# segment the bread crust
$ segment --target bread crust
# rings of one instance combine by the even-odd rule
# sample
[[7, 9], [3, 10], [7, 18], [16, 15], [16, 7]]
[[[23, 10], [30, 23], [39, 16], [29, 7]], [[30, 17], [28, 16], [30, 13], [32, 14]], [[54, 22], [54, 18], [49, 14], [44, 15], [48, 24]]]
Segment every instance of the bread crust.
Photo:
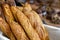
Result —
[[22, 26], [30, 39], [31, 40], [40, 40], [40, 39], [37, 33], [34, 29], [30, 23], [28, 18], [18, 9], [16, 7], [12, 8], [16, 11], [12, 14], [16, 15], [14, 16], [17, 17], [19, 22]]
[[5, 35], [9, 38], [11, 39], [9, 40], [15, 40], [15, 38], [11, 30], [10, 29], [9, 25], [5, 22], [5, 20], [0, 17], [0, 28]]
[[[30, 21], [30, 22], [39, 35], [39, 36], [41, 39], [42, 40], [48, 40], [49, 38], [48, 39], [48, 34], [44, 26], [43, 25], [42, 21], [38, 14], [34, 11], [33, 11], [30, 5], [31, 4], [28, 4], [26, 3], [23, 10], [24, 14], [27, 16]], [[30, 10], [27, 9], [31, 9], [32, 10]], [[29, 10], [28, 11], [27, 11], [25, 10]]]
[[21, 26], [16, 22], [15, 23], [14, 19], [12, 15], [12, 12], [10, 11], [9, 4], [8, 6], [7, 4], [3, 6], [5, 13], [4, 13], [7, 21], [9, 24], [11, 28], [11, 29], [15, 36], [17, 40], [29, 40]]

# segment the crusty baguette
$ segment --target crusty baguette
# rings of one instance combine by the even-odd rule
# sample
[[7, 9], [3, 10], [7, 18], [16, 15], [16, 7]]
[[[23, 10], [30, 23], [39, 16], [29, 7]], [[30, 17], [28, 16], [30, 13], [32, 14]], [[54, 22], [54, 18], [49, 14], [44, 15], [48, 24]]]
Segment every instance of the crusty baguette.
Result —
[[[34, 11], [32, 11], [35, 16], [37, 23], [39, 29], [39, 25], [41, 29], [42, 27], [43, 33], [42, 32], [43, 35], [43, 39], [45, 40], [49, 40], [49, 38], [48, 33], [43, 24], [41, 19], [38, 14]], [[38, 30], [38, 29], [37, 28], [37, 30]]]
[[[9, 9], [9, 5], [5, 4], [3, 7], [3, 8], [5, 12], [4, 12], [6, 19], [10, 26], [12, 31], [17, 39], [18, 40], [29, 40], [21, 26], [16, 22], [13, 20], [13, 18], [12, 14], [10, 10], [7, 9]], [[12, 16], [12, 20], [11, 18]], [[9, 11], [10, 11], [10, 12], [9, 13]], [[9, 19], [8, 20], [8, 18], [9, 18]]]
[[30, 39], [31, 40], [40, 40], [40, 39], [37, 33], [31, 25], [28, 19], [20, 10], [15, 7], [14, 9], [16, 13], [16, 15], [19, 21], [27, 34]]
[[23, 11], [23, 7], [17, 6], [17, 8], [21, 11]]
[[23, 7], [16, 6], [12, 6], [10, 7], [13, 14], [17, 22], [18, 20], [16, 16], [16, 11], [18, 11], [14, 8], [20, 9], [18, 10], [23, 11]]
[[[18, 11], [17, 16], [19, 20], [19, 21], [23, 27], [30, 38], [32, 40], [40, 40], [40, 39], [37, 33], [34, 29], [30, 23], [28, 19], [25, 15], [20, 12], [19, 13]], [[21, 17], [21, 15], [22, 15], [22, 16]]]
[[5, 22], [5, 20], [0, 17], [0, 28], [5, 35], [9, 38], [11, 39], [9, 40], [15, 40], [15, 38], [13, 34], [10, 29], [9, 25]]
[[48, 40], [49, 38], [48, 37], [48, 33], [47, 33], [45, 28], [44, 27], [42, 22], [38, 14], [34, 11], [32, 9], [30, 5], [31, 4], [28, 4], [26, 3], [23, 10], [24, 14], [27, 16], [30, 21], [32, 25], [38, 33], [41, 39], [42, 40]]
[[[12, 15], [12, 11], [11, 13], [10, 8], [8, 4], [3, 4], [2, 6], [4, 14], [6, 18], [6, 19], [8, 22], [8, 23], [13, 20], [14, 20], [14, 19]], [[11, 19], [12, 20], [10, 20], [10, 19]], [[9, 19], [9, 20], [8, 20], [8, 19]]]
[[16, 8], [15, 10], [16, 6], [11, 6], [10, 8], [14, 17], [15, 17], [15, 20], [18, 21], [18, 20], [15, 14], [16, 14], [16, 10], [15, 12]]
[[16, 37], [17, 39], [18, 40], [29, 40], [24, 31], [20, 25], [14, 21], [11, 21], [10, 25], [12, 30], [12, 31]]

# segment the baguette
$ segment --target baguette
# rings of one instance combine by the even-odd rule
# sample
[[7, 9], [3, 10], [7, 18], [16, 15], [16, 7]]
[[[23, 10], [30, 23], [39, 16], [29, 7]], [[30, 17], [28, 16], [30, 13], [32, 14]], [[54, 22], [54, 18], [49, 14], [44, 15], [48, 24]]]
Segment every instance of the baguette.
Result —
[[16, 10], [17, 12], [16, 8], [20, 10], [21, 11], [23, 11], [23, 7], [15, 6], [11, 6], [11, 10], [14, 16], [16, 21], [18, 21], [17, 17], [16, 16]]
[[15, 40], [15, 38], [13, 34], [10, 29], [9, 25], [5, 22], [5, 20], [0, 17], [0, 28], [5, 35], [9, 38], [11, 39], [9, 40]]
[[22, 26], [30, 39], [31, 40], [40, 40], [40, 39], [37, 33], [31, 25], [28, 19], [20, 10], [15, 7], [14, 9], [16, 13], [14, 13], [17, 17]]
[[[17, 40], [29, 40], [21, 26], [16, 22], [13, 20], [13, 18], [12, 14], [10, 10], [7, 9], [9, 9], [9, 5], [5, 4], [3, 7], [3, 8], [5, 12], [4, 12], [6, 19], [10, 26], [12, 31], [14, 34]], [[10, 12], [9, 13], [9, 11], [10, 11]], [[12, 18], [11, 19], [11, 17], [12, 17]], [[9, 19], [8, 20], [8, 18], [9, 18]]]
[[[3, 4], [2, 7], [3, 8], [4, 16], [5, 16], [8, 23], [13, 20], [14, 20], [12, 13], [10, 10], [10, 8], [8, 4]], [[9, 20], [8, 21], [8, 19], [9, 19]]]
[[[15, 8], [16, 8], [16, 6], [12, 6], [10, 8], [14, 17], [14, 16], [16, 21], [18, 21], [17, 17], [16, 16], [15, 14], [16, 14], [16, 12], [17, 10]], [[15, 10], [14, 10], [15, 9]], [[15, 10], [16, 10], [16, 11]]]
[[[43, 32], [42, 34], [44, 34], [43, 37], [44, 40], [49, 40], [49, 38], [48, 33], [43, 24], [41, 19], [38, 14], [34, 11], [32, 11], [35, 16], [35, 17], [37, 21], [38, 28], [39, 28], [39, 26], [42, 28]], [[39, 25], [39, 23], [40, 23], [40, 24]], [[37, 30], [38, 30], [38, 29], [37, 29]]]
[[16, 37], [17, 39], [18, 40], [29, 40], [24, 31], [20, 25], [14, 21], [11, 21], [10, 25], [12, 30], [12, 31]]
[[[30, 21], [30, 22], [35, 29], [38, 33], [40, 38], [42, 39], [40, 40], [48, 40], [49, 38], [48, 37], [48, 33], [47, 33], [45, 28], [44, 27], [42, 22], [38, 14], [34, 11], [32, 9], [30, 5], [26, 3], [23, 10], [24, 14], [27, 16]], [[29, 9], [29, 10], [28, 11], [28, 9]]]
[[23, 11], [23, 7], [17, 6], [17, 8], [21, 11]]

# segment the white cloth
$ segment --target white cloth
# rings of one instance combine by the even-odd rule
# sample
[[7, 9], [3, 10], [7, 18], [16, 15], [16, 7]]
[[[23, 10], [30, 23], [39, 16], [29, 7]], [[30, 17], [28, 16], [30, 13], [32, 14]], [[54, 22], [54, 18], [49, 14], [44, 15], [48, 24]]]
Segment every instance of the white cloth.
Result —
[[7, 37], [3, 36], [1, 30], [0, 32], [0, 40], [9, 40]]
[[60, 40], [60, 28], [59, 28], [52, 26], [46, 25], [44, 24], [49, 34], [49, 36], [50, 40]]

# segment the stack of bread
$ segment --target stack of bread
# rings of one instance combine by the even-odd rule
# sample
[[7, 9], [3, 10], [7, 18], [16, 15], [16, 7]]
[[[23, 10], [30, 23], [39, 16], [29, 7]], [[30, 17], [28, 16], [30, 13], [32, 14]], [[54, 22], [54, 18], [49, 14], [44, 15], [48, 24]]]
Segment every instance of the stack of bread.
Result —
[[[31, 4], [25, 3], [21, 8], [20, 6], [16, 6], [14, 0], [1, 0], [4, 2], [0, 2], [1, 3], [0, 8], [0, 28], [1, 30], [4, 34], [6, 36], [11, 40], [49, 40], [48, 33], [45, 28], [43, 24], [41, 19], [37, 13], [33, 10], [32, 9], [30, 5]], [[12, 4], [12, 2], [13, 2], [13, 3]]]

